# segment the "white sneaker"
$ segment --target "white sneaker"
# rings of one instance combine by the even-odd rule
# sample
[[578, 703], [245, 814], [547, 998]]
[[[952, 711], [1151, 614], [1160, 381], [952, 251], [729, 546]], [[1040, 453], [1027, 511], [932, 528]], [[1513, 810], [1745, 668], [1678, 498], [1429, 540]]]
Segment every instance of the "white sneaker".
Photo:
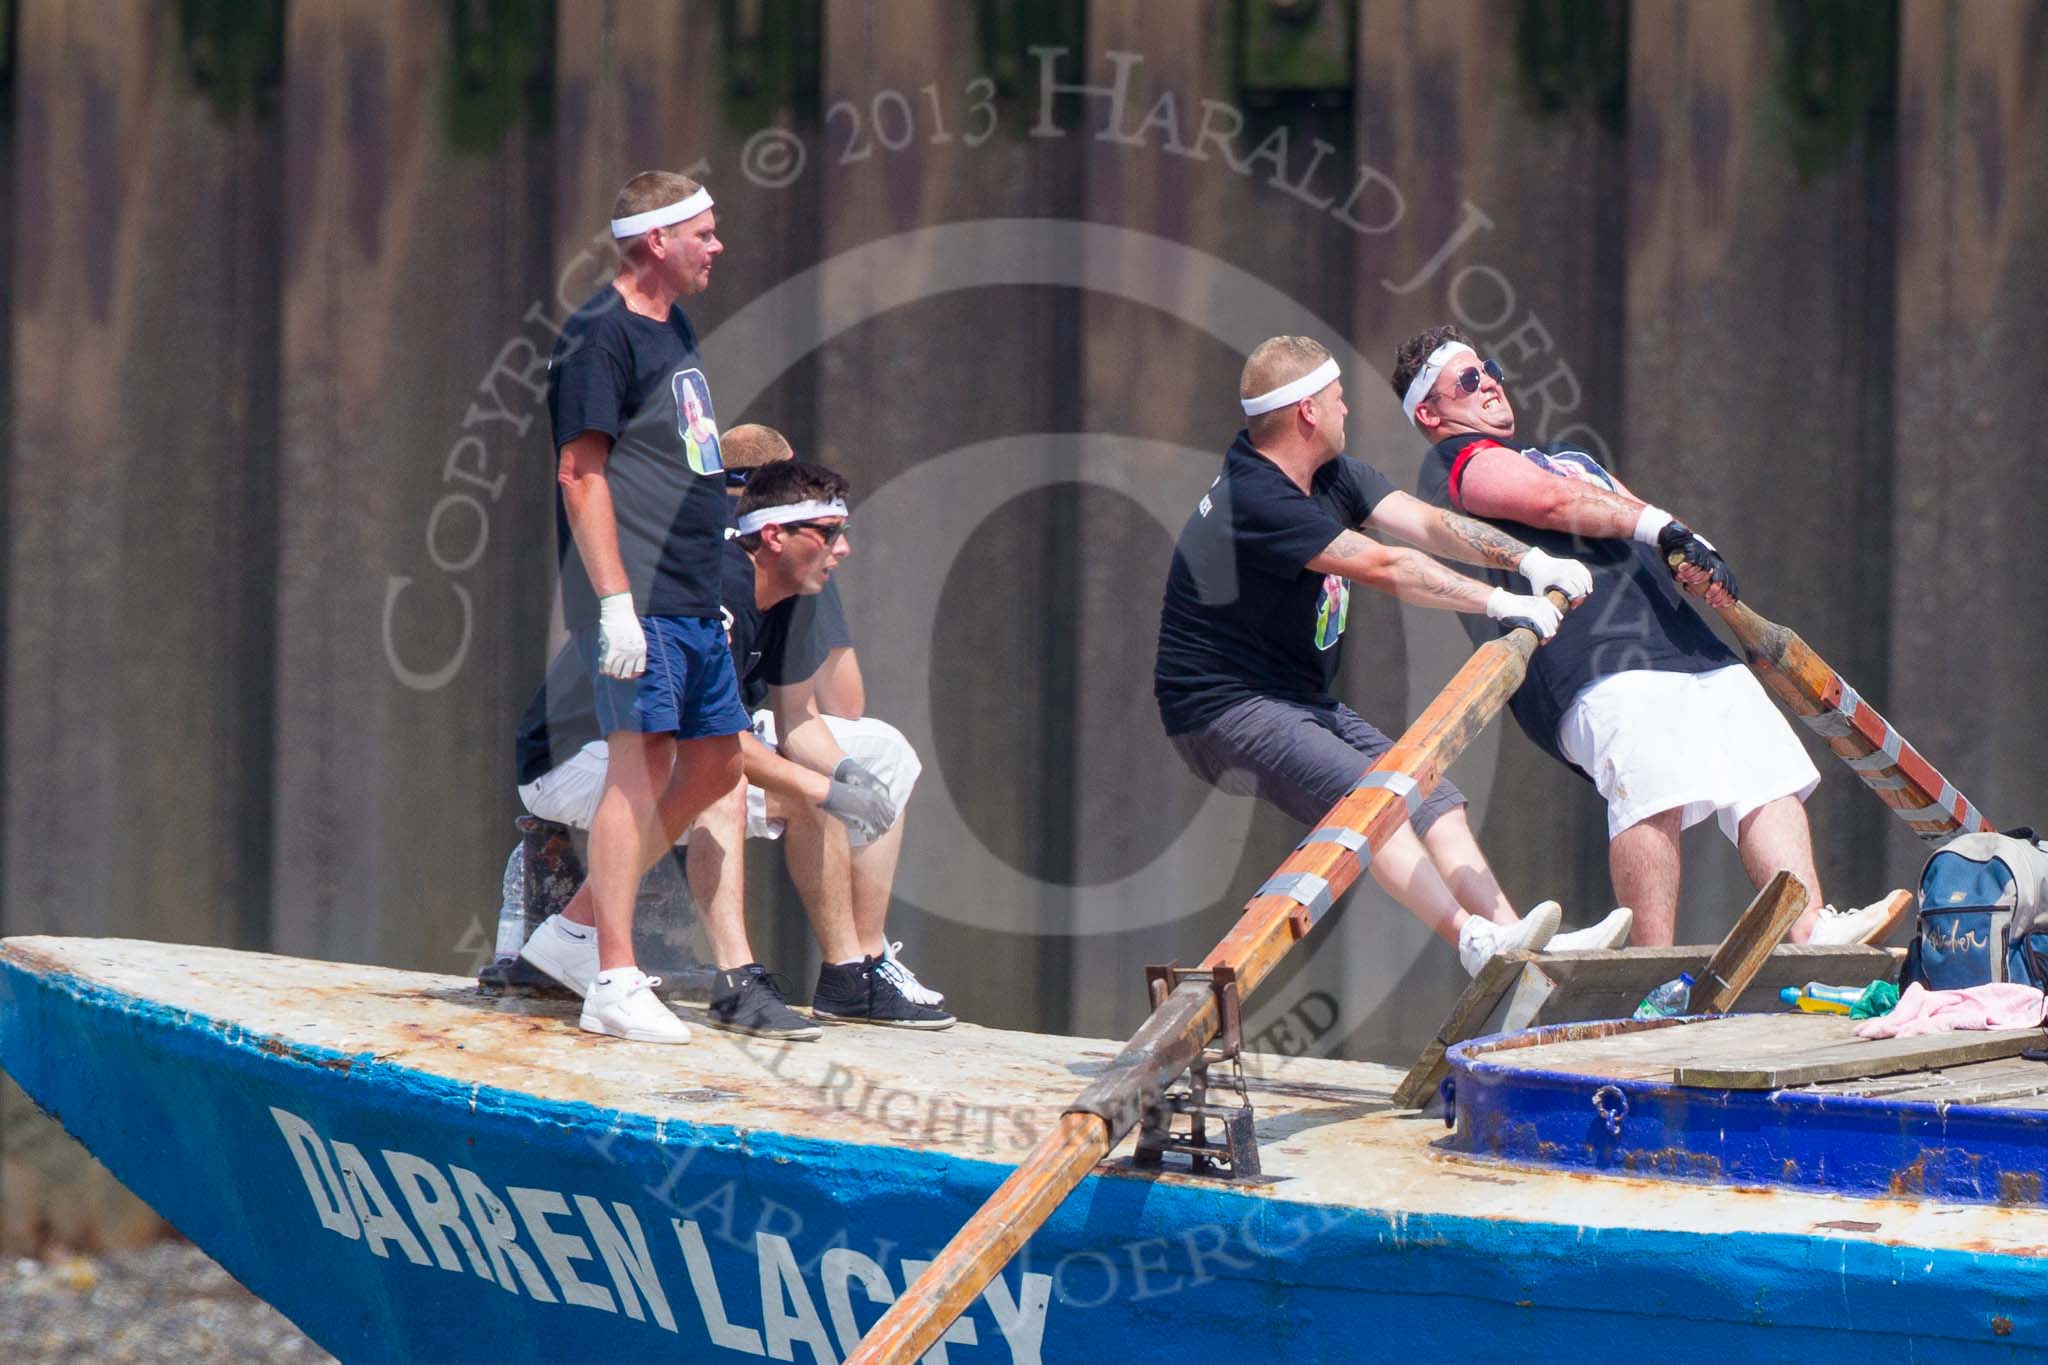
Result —
[[653, 994], [661, 978], [646, 976], [636, 968], [620, 968], [596, 977], [587, 994], [579, 1022], [585, 1031], [641, 1042], [686, 1044], [690, 1038], [689, 1028]]
[[1561, 909], [1556, 901], [1545, 901], [1534, 907], [1515, 925], [1498, 925], [1477, 916], [1469, 916], [1461, 928], [1458, 948], [1459, 960], [1469, 975], [1476, 977], [1493, 956], [1510, 951], [1538, 951], [1550, 942], [1561, 921]]
[[587, 997], [600, 969], [596, 929], [592, 926], [574, 925], [557, 913], [550, 916], [539, 925], [519, 951], [520, 958], [580, 996]]
[[885, 949], [879, 968], [880, 973], [897, 987], [899, 992], [914, 1003], [934, 1008], [942, 1004], [945, 995], [924, 985], [897, 955], [902, 949], [901, 941], [885, 943]]
[[1902, 890], [1858, 909], [1841, 910], [1829, 905], [1823, 907], [1807, 943], [1817, 946], [1833, 946], [1882, 943], [1914, 904], [1913, 894]]
[[1619, 907], [1594, 925], [1578, 930], [1554, 935], [1547, 944], [1547, 950], [1613, 949], [1626, 945], [1632, 927], [1633, 911], [1626, 907]]

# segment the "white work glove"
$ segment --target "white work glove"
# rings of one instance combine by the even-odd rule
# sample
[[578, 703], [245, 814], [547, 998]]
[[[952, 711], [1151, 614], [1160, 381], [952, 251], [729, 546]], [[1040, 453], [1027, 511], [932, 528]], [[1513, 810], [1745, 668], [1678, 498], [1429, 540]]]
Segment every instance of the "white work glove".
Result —
[[828, 793], [821, 805], [823, 809], [845, 823], [851, 835], [866, 843], [875, 841], [892, 826], [897, 814], [886, 787], [880, 779], [853, 758], [847, 757], [836, 766]]
[[1487, 616], [1511, 628], [1524, 627], [1533, 630], [1540, 640], [1547, 641], [1554, 635], [1562, 619], [1562, 613], [1542, 596], [1510, 594], [1504, 588], [1496, 588], [1489, 596], [1485, 609]]
[[1528, 581], [1538, 597], [1551, 588], [1560, 591], [1570, 601], [1577, 604], [1592, 592], [1593, 582], [1590, 570], [1578, 560], [1553, 556], [1533, 546], [1518, 563], [1517, 569]]
[[599, 625], [597, 659], [599, 672], [613, 678], [632, 679], [645, 672], [647, 657], [647, 642], [630, 593], [616, 593], [599, 598]]

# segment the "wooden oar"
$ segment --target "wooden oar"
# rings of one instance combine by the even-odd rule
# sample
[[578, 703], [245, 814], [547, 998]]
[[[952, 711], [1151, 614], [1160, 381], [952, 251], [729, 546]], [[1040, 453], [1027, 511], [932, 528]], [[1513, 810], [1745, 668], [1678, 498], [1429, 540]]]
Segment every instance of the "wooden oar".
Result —
[[[1217, 994], [1207, 980], [1183, 980], [1160, 1004], [1111, 1065], [1069, 1108], [1057, 1129], [1036, 1147], [865, 1336], [845, 1365], [906, 1365], [919, 1359], [1069, 1194], [1184, 1074], [1221, 1030]], [[1195, 970], [1232, 972], [1242, 1000], [1345, 892], [1469, 742], [1491, 720], [1522, 680], [1538, 639], [1525, 627], [1479, 647], [1431, 704], [1259, 889], [1231, 931]], [[1549, 599], [1562, 610], [1566, 599], [1552, 591]]]
[[[1746, 650], [1750, 666], [1782, 703], [1828, 744], [1868, 788], [1923, 840], [1936, 843], [1962, 833], [1997, 829], [1974, 806], [1794, 631], [1766, 619], [1739, 601], [1715, 609]], [[1675, 569], [1683, 560], [1676, 553], [1671, 558]]]

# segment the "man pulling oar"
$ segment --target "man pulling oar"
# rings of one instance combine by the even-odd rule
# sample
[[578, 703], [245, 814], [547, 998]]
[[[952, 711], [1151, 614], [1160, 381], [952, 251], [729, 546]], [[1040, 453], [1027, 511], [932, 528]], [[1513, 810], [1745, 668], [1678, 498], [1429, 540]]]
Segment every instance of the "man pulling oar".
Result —
[[[1247, 998], [1320, 917], [1407, 827], [1412, 811], [1438, 786], [1442, 773], [1519, 685], [1538, 644], [1538, 623], [1522, 620], [1501, 637], [1479, 648], [1426, 710], [1354, 785], [1254, 896], [1229, 934], [1151, 1015], [1121, 1053], [1064, 1115], [1059, 1127], [1039, 1144], [868, 1332], [845, 1365], [906, 1365], [919, 1359], [1074, 1189], [1189, 1067], [1221, 1029], [1218, 993], [1202, 976], [1228, 972], [1241, 999]], [[1547, 597], [1553, 615], [1566, 605], [1563, 595], [1553, 590]]]
[[1510, 705], [1530, 740], [1595, 783], [1608, 807], [1610, 870], [1617, 897], [1636, 909], [1635, 943], [1666, 946], [1674, 941], [1682, 829], [1713, 815], [1758, 887], [1783, 867], [1806, 885], [1809, 906], [1790, 933], [1795, 942], [1838, 944], [1881, 941], [1902, 911], [1893, 899], [1842, 912], [1824, 904], [1803, 802], [1820, 778], [1797, 739], [1748, 670], [1685, 602], [1680, 587], [1721, 608], [1736, 600], [1735, 579], [1713, 546], [1668, 513], [1639, 499], [1581, 448], [1521, 441], [1499, 365], [1481, 358], [1459, 329], [1443, 325], [1412, 338], [1398, 350], [1392, 382], [1412, 423], [1432, 444], [1417, 485], [1421, 497], [1590, 566], [1601, 606], [1574, 615], [1536, 662]]
[[[1261, 796], [1304, 824], [1313, 824], [1345, 796], [1392, 741], [1331, 695], [1346, 632], [1352, 584], [1361, 584], [1418, 605], [1484, 615], [1550, 638], [1561, 617], [1543, 598], [1481, 583], [1408, 548], [1386, 546], [1362, 533], [1369, 526], [1442, 556], [1526, 579], [1536, 595], [1553, 588], [1576, 603], [1593, 585], [1588, 570], [1455, 512], [1439, 510], [1395, 489], [1373, 466], [1345, 455], [1343, 386], [1336, 363], [1321, 343], [1283, 335], [1263, 342], [1246, 359], [1239, 385], [1245, 423], [1177, 540], [1162, 605], [1154, 686], [1163, 722], [1176, 751], [1197, 776], [1228, 791]], [[1384, 890], [1458, 949], [1461, 962], [1474, 975], [1497, 951], [1613, 947], [1627, 935], [1629, 912], [1619, 910], [1592, 928], [1554, 937], [1560, 909], [1547, 901], [1520, 918], [1494, 876], [1467, 821], [1463, 794], [1446, 780], [1411, 802], [1408, 822], [1393, 829], [1370, 869]]]

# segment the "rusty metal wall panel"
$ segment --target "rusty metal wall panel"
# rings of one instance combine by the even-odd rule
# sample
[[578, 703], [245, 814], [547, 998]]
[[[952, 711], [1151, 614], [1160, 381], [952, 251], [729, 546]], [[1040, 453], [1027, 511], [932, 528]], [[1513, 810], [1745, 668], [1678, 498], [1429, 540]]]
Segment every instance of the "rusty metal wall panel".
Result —
[[[549, 296], [546, 148], [524, 112], [482, 127], [454, 122], [455, 53], [446, 11], [338, 1], [290, 6], [284, 108], [283, 446], [279, 583], [276, 946], [287, 952], [458, 969], [472, 965], [496, 910], [498, 875], [513, 838], [507, 731], [541, 666], [546, 564], [530, 553], [549, 525], [526, 474], [547, 457], [540, 421], [521, 432], [518, 420], [533, 412], [550, 335], [527, 314]], [[550, 29], [504, 36], [544, 64]]]
[[[274, 531], [276, 126], [255, 99], [239, 105], [206, 88], [193, 43], [172, 9], [129, 3], [99, 14], [60, 4], [28, 4], [19, 16], [16, 107], [7, 177], [9, 443], [5, 868], [0, 923], [8, 933], [46, 930], [260, 947], [266, 939]], [[0, 1107], [7, 1171], [0, 1201], [0, 1240], [121, 1238], [156, 1223], [10, 1091]]]
[[[1995, 821], [2005, 826], [2048, 823], [2048, 778], [2040, 761], [2048, 733], [2037, 699], [2042, 662], [2039, 631], [2015, 623], [2013, 607], [2028, 602], [2048, 563], [2038, 522], [2048, 499], [2048, 468], [2031, 450], [2031, 398], [2048, 366], [2048, 342], [2040, 326], [2048, 289], [2048, 104], [2040, 97], [2041, 54], [2048, 49], [2048, 6], [2032, 3], [1955, 4], [1937, 0], [1905, 0], [1902, 17], [1896, 407], [1897, 502], [1890, 561], [1873, 566], [1877, 583], [1890, 585], [1895, 613], [1891, 638], [1892, 720]], [[1894, 839], [1888, 846], [1895, 880], [1916, 874], [1920, 852]]]
[[[1826, 128], [1786, 81], [1801, 33], [1782, 8], [1763, 3], [1698, 6], [1643, 0], [1632, 16], [1625, 392], [1617, 466], [1632, 490], [1713, 538], [1737, 569], [1745, 595], [1758, 610], [1797, 629], [1867, 695], [1886, 705], [1891, 691], [1887, 528], [1890, 522], [1893, 265], [1890, 147], [1881, 105], [1889, 98], [1890, 63], [1882, 61], [1856, 106]], [[1861, 904], [1883, 893], [1886, 849], [1912, 846], [1899, 827], [1827, 751], [1798, 727], [1823, 775], [1809, 809], [1824, 892], [1839, 904]], [[1717, 936], [1748, 897], [1748, 880], [1717, 834], [1703, 828], [1688, 838], [1680, 938], [1707, 941]], [[1863, 45], [1888, 52], [1887, 6], [1871, 6]], [[1859, 90], [1838, 72], [1840, 98]]]
[[808, 148], [820, 195], [816, 456], [854, 479], [860, 530], [843, 578], [874, 714], [903, 726], [926, 764], [910, 808], [894, 918], [916, 966], [963, 1016], [1001, 1026], [1067, 1018], [1064, 961], [1072, 815], [1062, 783], [1072, 761], [1070, 647], [1072, 463], [1055, 442], [1032, 444], [1004, 467], [1017, 481], [1000, 494], [973, 473], [980, 442], [1072, 430], [1075, 398], [1070, 368], [1076, 300], [1069, 294], [1000, 282], [1030, 236], [996, 235], [1011, 246], [975, 255], [974, 221], [1066, 216], [1074, 163], [1070, 148], [1028, 136], [1029, 102], [994, 89], [974, 8], [941, 3], [888, 4], [848, 1], [827, 5], [822, 122]]

